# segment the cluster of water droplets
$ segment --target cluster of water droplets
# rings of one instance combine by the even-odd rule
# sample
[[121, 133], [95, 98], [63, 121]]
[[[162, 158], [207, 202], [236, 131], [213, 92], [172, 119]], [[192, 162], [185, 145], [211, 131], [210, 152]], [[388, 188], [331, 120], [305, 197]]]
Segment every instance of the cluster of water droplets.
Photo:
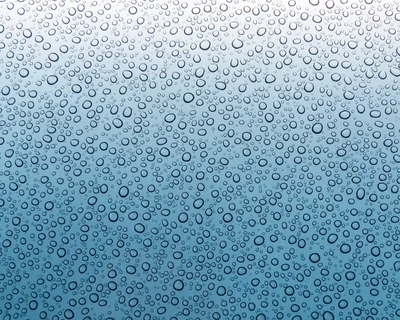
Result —
[[400, 316], [400, 248], [398, 79], [400, 75], [400, 4], [394, 1], [311, 0], [307, 1], [115, 1], [0, 1], [0, 319], [256, 319], [369, 319], [394, 319]]

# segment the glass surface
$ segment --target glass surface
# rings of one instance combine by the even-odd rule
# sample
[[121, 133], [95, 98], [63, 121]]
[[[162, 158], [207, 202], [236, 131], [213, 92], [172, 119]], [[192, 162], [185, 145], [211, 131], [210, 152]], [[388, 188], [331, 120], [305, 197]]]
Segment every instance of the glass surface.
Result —
[[286, 1], [192, 0], [138, 1], [134, 0], [86, 1], [1, 0], [0, 5], [0, 319], [81, 319], [85, 320], [176, 319], [388, 320], [400, 319], [400, 208], [399, 204], [400, 162], [399, 146], [400, 2], [387, 0], [294, 0]]

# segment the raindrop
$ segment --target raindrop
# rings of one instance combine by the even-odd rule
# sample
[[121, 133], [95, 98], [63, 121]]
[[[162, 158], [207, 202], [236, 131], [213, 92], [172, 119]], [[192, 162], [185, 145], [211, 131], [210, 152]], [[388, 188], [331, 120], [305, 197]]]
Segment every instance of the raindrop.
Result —
[[193, 207], [196, 209], [200, 209], [204, 204], [204, 200], [201, 198], [196, 199], [193, 203]]
[[211, 42], [208, 40], [204, 40], [200, 43], [199, 47], [203, 50], [205, 51], [208, 50], [211, 46]]
[[176, 280], [175, 281], [173, 285], [173, 288], [178, 291], [182, 291], [184, 288], [184, 284], [182, 280], [178, 279]]
[[54, 75], [50, 75], [47, 79], [47, 83], [50, 85], [55, 85], [58, 81], [58, 77]]
[[309, 256], [309, 260], [313, 263], [316, 263], [320, 261], [320, 255], [317, 253], [313, 253]]
[[343, 97], [347, 100], [353, 100], [355, 96], [355, 94], [353, 92], [349, 91], [345, 91], [343, 95]]
[[242, 48], [244, 44], [243, 43], [240, 39], [234, 39], [232, 42], [232, 47], [237, 50], [238, 49]]
[[184, 94], [183, 98], [184, 102], [189, 103], [193, 101], [194, 99], [194, 95], [192, 93], [188, 92]]
[[323, 125], [320, 123], [315, 123], [312, 127], [312, 129], [313, 133], [318, 134], [322, 133], [323, 129]]
[[270, 74], [268, 74], [265, 78], [265, 82], [267, 83], [271, 83], [275, 82], [276, 78], [274, 75]]

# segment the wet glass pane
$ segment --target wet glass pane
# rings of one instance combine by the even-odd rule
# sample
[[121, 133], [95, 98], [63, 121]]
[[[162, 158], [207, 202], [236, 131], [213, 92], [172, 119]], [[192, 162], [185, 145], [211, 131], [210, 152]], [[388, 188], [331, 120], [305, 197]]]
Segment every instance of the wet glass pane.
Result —
[[399, 142], [400, 2], [388, 0], [195, 0], [132, 0], [88, 1], [0, 0], [0, 319], [156, 320], [160, 319], [305, 320], [385, 320], [400, 319], [400, 207], [399, 203], [400, 165]]

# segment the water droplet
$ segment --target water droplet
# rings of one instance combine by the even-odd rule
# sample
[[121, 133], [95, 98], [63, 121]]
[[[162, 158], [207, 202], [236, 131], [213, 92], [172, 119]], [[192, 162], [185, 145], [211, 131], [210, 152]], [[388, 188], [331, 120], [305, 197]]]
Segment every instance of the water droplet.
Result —
[[317, 253], [312, 253], [309, 257], [309, 258], [312, 263], [316, 263], [320, 261], [320, 255]]
[[189, 103], [193, 101], [195, 97], [194, 96], [192, 93], [188, 92], [184, 94], [183, 98], [184, 102]]
[[347, 100], [353, 100], [355, 98], [355, 94], [353, 92], [349, 91], [345, 91], [343, 95], [343, 97]]
[[322, 133], [323, 129], [323, 125], [320, 123], [315, 123], [312, 127], [312, 129], [313, 133], [318, 134]]
[[234, 39], [232, 42], [232, 47], [237, 50], [243, 47], [244, 44], [243, 43], [240, 39]]

